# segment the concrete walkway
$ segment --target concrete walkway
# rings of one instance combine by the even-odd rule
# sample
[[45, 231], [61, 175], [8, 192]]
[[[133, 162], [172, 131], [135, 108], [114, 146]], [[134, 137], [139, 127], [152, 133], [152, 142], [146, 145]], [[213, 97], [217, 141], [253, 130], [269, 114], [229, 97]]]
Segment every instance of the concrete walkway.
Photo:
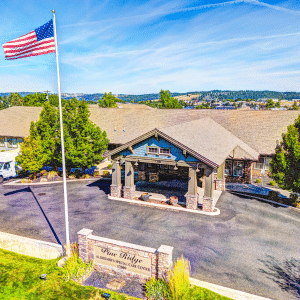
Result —
[[278, 191], [279, 193], [279, 197], [289, 198], [290, 192], [286, 190], [281, 189], [270, 186], [263, 186], [255, 184], [249, 184], [231, 183], [226, 183], [226, 189], [233, 191], [247, 193], [262, 195], [268, 195], [269, 191]]

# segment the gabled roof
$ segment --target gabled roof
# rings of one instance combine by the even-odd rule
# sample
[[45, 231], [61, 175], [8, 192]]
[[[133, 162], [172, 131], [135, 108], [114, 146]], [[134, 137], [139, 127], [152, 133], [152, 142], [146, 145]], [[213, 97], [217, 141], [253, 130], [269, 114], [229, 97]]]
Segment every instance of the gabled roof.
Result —
[[188, 122], [172, 126], [152, 130], [140, 136], [105, 154], [106, 157], [116, 154], [142, 141], [143, 141], [156, 134], [160, 136], [183, 150], [186, 150], [189, 154], [210, 166], [216, 168], [223, 163], [230, 153], [237, 147], [243, 150], [243, 157], [240, 158], [252, 160], [258, 160], [259, 153], [250, 147], [214, 121], [209, 118], [204, 118], [204, 119]]
[[[205, 110], [167, 109], [147, 109], [143, 106], [136, 104], [128, 105], [126, 109], [114, 108], [99, 108], [96, 104], [89, 107], [91, 114], [91, 120], [103, 130], [106, 130], [110, 143], [119, 144], [123, 144], [148, 132], [155, 128], [163, 128], [209, 117], [219, 124], [234, 135], [261, 154], [273, 154], [276, 146], [276, 140], [282, 141], [282, 133], [287, 132], [287, 126], [293, 124], [300, 113], [300, 111], [246, 111], [237, 110], [229, 111], [213, 110], [209, 109]], [[38, 120], [42, 107], [27, 107], [21, 106], [0, 110], [0, 136], [6, 136], [25, 137], [29, 135], [30, 122]]]

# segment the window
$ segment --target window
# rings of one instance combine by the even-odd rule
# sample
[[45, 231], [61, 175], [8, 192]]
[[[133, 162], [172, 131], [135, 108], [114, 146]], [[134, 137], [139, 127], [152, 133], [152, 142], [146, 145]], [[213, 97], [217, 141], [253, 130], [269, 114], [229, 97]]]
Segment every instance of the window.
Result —
[[4, 170], [9, 170], [10, 168], [10, 163], [8, 162], [4, 164]]
[[225, 175], [227, 175], [231, 176], [232, 174], [232, 160], [226, 160], [225, 163]]
[[255, 163], [255, 169], [264, 169], [264, 158], [262, 157], [260, 157], [258, 162]]
[[233, 161], [233, 176], [241, 177], [243, 176], [244, 162], [242, 161]]
[[263, 169], [265, 170], [269, 170], [269, 164], [272, 158], [270, 157], [260, 157], [258, 162], [255, 162], [255, 164], [254, 168], [257, 169], [261, 170]]
[[158, 149], [160, 148], [154, 147], [147, 147], [147, 153], [150, 154], [158, 154]]
[[159, 151], [160, 149], [159, 153], [165, 155], [170, 155], [170, 148], [160, 148]]
[[7, 139], [8, 143], [8, 147], [13, 148], [17, 148], [17, 139], [15, 138], [9, 138]]
[[0, 146], [4, 147], [5, 146], [4, 141], [5, 143], [5, 140], [2, 136], [2, 139], [0, 136]]

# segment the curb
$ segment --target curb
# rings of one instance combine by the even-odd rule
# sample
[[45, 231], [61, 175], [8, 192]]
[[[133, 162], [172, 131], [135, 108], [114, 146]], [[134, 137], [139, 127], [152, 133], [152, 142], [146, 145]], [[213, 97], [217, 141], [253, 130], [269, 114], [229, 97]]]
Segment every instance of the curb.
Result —
[[[59, 184], [63, 183], [63, 179], [62, 181], [42, 182], [34, 183], [22, 183], [16, 182], [20, 180], [16, 180], [8, 183], [4, 183], [3, 186], [6, 187], [25, 186], [23, 187], [34, 186], [45, 186], [53, 184]], [[81, 179], [74, 179], [68, 180], [65, 182], [69, 183], [72, 182], [85, 181], [98, 180], [102, 178], [97, 178], [91, 177], [93, 178]]]
[[197, 286], [208, 289], [221, 295], [224, 296], [231, 298], [235, 300], [272, 300], [272, 299], [259, 296], [248, 293], [233, 289], [225, 287], [210, 283], [198, 280], [193, 278], [188, 278], [190, 279], [190, 283]]
[[214, 209], [217, 211], [212, 212], [208, 212], [197, 210], [188, 209], [179, 207], [174, 207], [160, 204], [152, 203], [145, 203], [141, 201], [132, 200], [128, 199], [113, 197], [109, 195], [108, 198], [108, 199], [113, 200], [126, 202], [134, 204], [146, 206], [151, 207], [155, 207], [161, 209], [167, 210], [171, 210], [179, 212], [179, 211], [184, 212], [200, 214], [206, 215], [215, 216], [220, 214], [220, 210], [217, 208]]

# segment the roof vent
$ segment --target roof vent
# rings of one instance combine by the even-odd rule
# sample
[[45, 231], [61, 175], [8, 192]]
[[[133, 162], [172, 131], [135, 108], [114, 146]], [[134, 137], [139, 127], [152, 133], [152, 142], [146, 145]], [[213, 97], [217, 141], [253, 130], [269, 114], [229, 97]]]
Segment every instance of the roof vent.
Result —
[[116, 132], [117, 131], [115, 126], [114, 131]]
[[125, 133], [125, 126], [123, 130]]

